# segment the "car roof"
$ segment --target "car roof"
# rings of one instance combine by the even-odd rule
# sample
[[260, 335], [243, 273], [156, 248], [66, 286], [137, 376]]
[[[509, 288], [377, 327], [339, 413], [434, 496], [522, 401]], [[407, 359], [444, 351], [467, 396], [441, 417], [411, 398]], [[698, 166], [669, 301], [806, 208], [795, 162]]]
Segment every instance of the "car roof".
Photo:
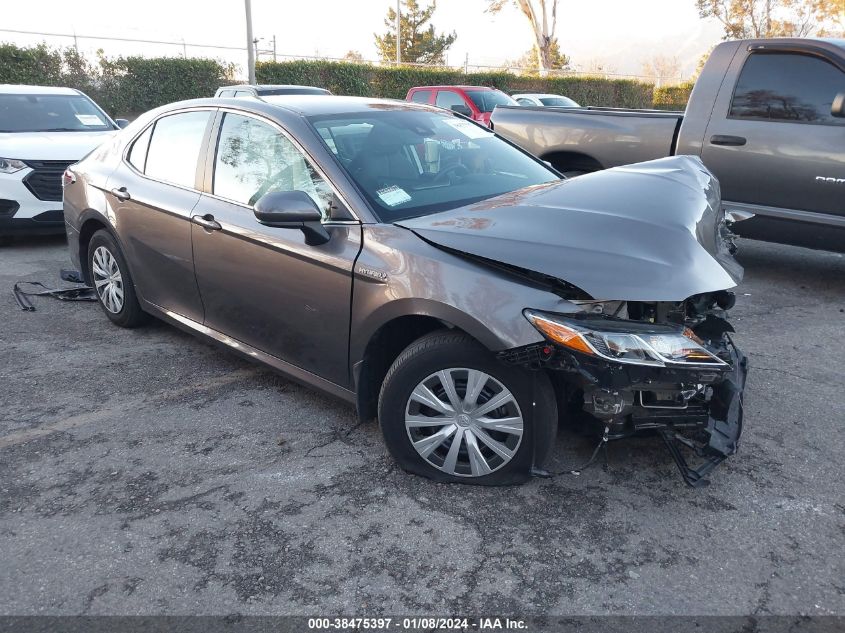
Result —
[[295, 85], [271, 84], [242, 84], [238, 85], [222, 86], [217, 90], [238, 90], [251, 89], [258, 93], [264, 91], [287, 90], [319, 90], [329, 92], [325, 89], [317, 86]]
[[8, 94], [47, 95], [80, 95], [79, 91], [74, 88], [46, 86], [21, 85], [9, 84], [0, 84], [0, 94]]
[[469, 85], [432, 85], [430, 86], [416, 86], [410, 89], [413, 90], [420, 90], [425, 89], [427, 90], [443, 88], [454, 88], [464, 90], [477, 90], [488, 91], [499, 90], [492, 87], [485, 86]]
[[442, 109], [427, 105], [414, 103], [402, 100], [330, 95], [269, 95], [264, 96], [241, 98], [223, 97], [198, 99], [179, 102], [162, 107], [158, 112], [194, 106], [218, 106], [223, 105], [262, 112], [285, 111], [302, 116], [312, 116], [365, 113], [374, 110], [425, 110], [443, 113]]
[[510, 95], [514, 98], [522, 97], [543, 98], [568, 98], [563, 95], [548, 93], [517, 93], [519, 94]]

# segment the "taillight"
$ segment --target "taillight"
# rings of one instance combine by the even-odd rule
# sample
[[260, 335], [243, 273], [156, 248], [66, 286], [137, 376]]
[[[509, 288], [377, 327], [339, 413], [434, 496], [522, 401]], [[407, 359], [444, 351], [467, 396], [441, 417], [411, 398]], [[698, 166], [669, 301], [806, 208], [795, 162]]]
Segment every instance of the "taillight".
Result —
[[63, 173], [62, 180], [63, 188], [71, 184], [75, 183], [76, 177], [74, 173], [70, 169], [66, 169]]

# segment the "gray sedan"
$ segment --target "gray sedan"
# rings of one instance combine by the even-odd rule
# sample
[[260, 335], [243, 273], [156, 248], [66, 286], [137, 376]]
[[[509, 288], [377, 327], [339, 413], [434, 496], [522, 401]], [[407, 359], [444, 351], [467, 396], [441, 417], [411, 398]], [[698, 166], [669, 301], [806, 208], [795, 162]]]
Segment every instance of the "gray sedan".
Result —
[[[138, 327], [153, 315], [354, 404], [362, 420], [377, 417], [392, 455], [408, 471], [450, 483], [509, 484], [540, 474], [560, 421], [580, 420], [596, 432], [598, 445], [646, 430], [661, 433], [689, 484], [701, 485], [707, 472], [736, 449], [741, 427], [745, 359], [731, 340], [726, 314], [742, 270], [733, 259], [716, 182], [696, 158], [678, 157], [603, 172], [571, 181], [480, 125], [434, 107], [398, 101], [316, 96], [265, 97], [245, 100], [206, 99], [176, 103], [148, 113], [64, 174], [64, 210], [71, 252], [84, 278], [96, 289], [105, 315], [119, 327]], [[686, 463], [694, 453], [701, 465]]]

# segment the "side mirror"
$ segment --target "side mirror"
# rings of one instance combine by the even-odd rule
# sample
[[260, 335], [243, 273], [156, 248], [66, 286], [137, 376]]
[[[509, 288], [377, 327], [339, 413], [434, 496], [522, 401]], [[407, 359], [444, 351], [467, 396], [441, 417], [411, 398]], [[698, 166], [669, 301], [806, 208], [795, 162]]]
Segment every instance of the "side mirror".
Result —
[[281, 228], [298, 228], [304, 233], [306, 243], [313, 246], [329, 242], [330, 236], [321, 223], [322, 215], [319, 209], [311, 197], [303, 191], [280, 191], [270, 192], [261, 197], [254, 206], [254, 214], [258, 222], [266, 226]]
[[839, 92], [834, 98], [832, 105], [831, 112], [832, 116], [839, 118], [845, 118], [845, 92]]
[[121, 130], [127, 127], [130, 123], [130, 121], [126, 119], [118, 118], [120, 119], [115, 119], [115, 122]]
[[458, 113], [468, 117], [472, 117], [472, 112], [468, 105], [462, 104], [455, 104], [450, 107], [451, 110]]

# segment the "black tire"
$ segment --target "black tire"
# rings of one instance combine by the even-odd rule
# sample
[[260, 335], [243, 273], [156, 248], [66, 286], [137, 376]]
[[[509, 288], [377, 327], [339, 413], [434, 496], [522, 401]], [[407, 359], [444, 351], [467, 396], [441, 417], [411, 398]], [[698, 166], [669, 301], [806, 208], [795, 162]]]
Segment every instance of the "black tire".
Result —
[[[531, 475], [532, 466], [541, 467], [553, 447], [557, 431], [557, 407], [552, 385], [545, 374], [503, 364], [484, 347], [466, 334], [458, 332], [439, 331], [424, 336], [410, 345], [399, 355], [390, 368], [381, 387], [378, 405], [378, 417], [388, 450], [404, 470], [438, 481], [490, 486], [518, 484], [525, 482]], [[522, 435], [513, 457], [487, 474], [474, 476], [448, 473], [433, 465], [415, 449], [405, 423], [405, 416], [411, 394], [420, 383], [440, 370], [453, 369], [460, 375], [460, 368], [478, 370], [490, 376], [514, 396], [523, 420]], [[465, 444], [463, 449], [468, 461], [468, 448]], [[446, 452], [445, 444], [437, 449]]]
[[120, 286], [123, 293], [120, 308], [116, 311], [107, 306], [107, 302], [100, 290], [97, 291], [98, 302], [106, 315], [112, 322], [121, 327], [134, 328], [144, 324], [149, 320], [149, 315], [142, 310], [139, 304], [130, 272], [120, 248], [112, 234], [102, 229], [94, 233], [89, 243], [87, 258], [88, 269], [91, 275], [92, 285], [96, 285], [94, 258], [99, 249], [104, 249], [114, 260], [119, 271], [121, 281]]

